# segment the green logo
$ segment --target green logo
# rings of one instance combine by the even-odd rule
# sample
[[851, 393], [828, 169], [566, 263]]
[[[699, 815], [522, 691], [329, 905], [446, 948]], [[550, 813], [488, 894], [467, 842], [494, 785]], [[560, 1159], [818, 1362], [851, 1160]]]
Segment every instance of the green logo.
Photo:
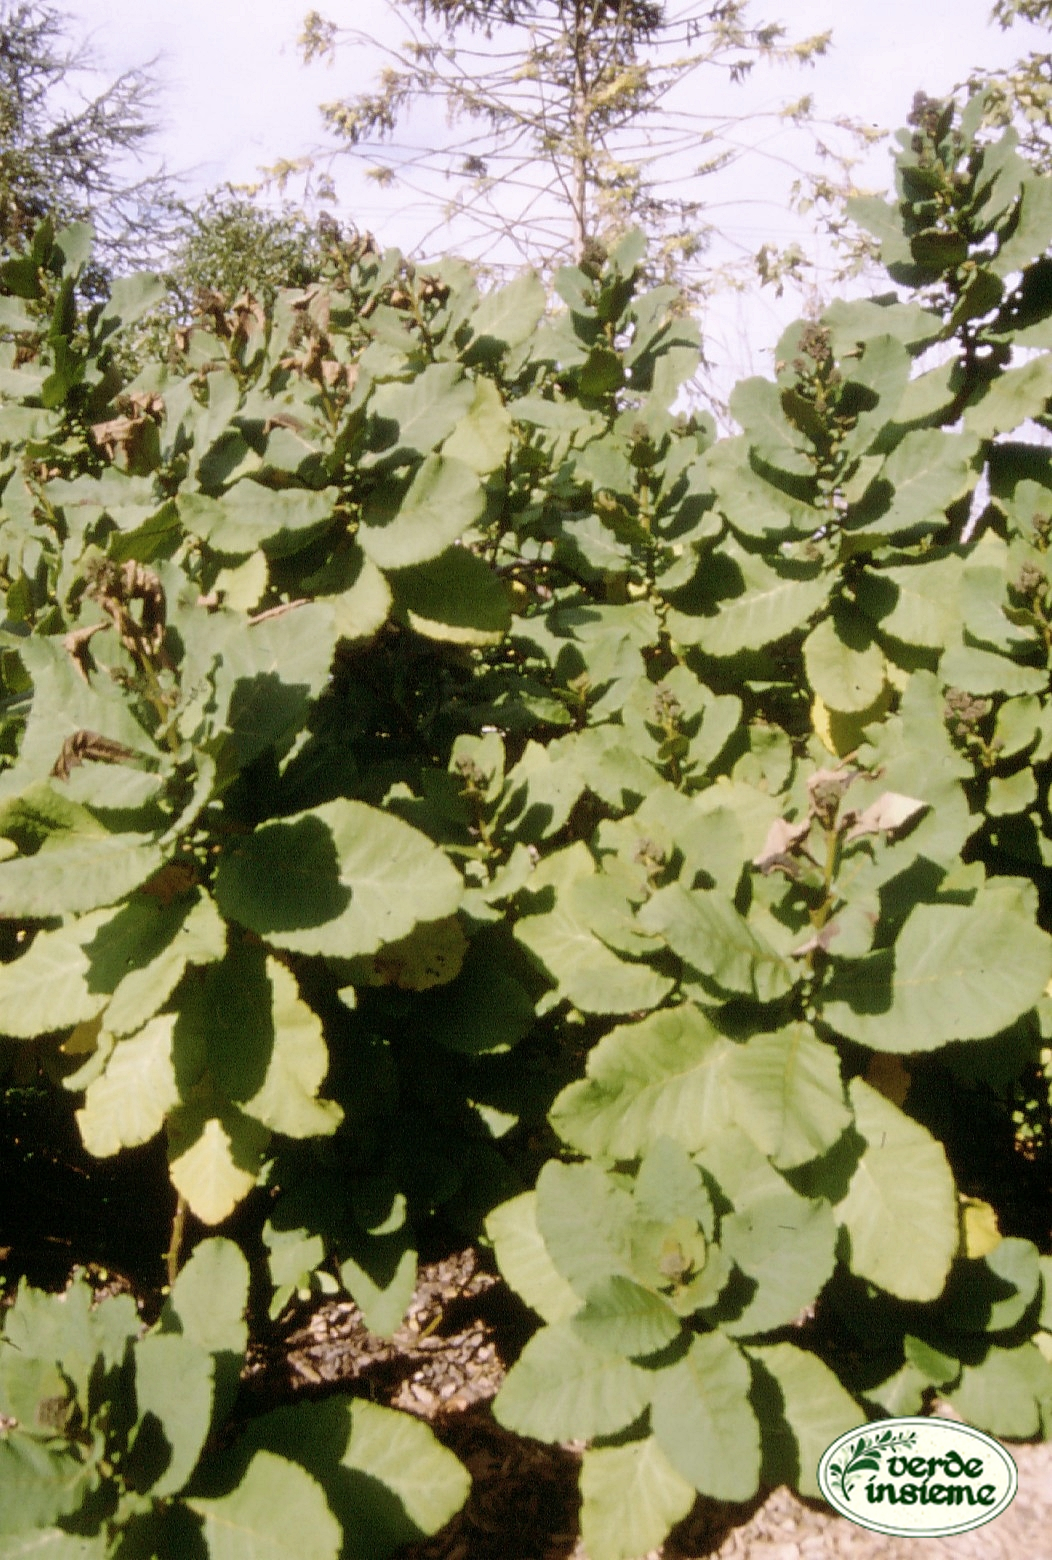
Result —
[[818, 1466], [818, 1481], [824, 1495], [837, 1512], [865, 1528], [890, 1535], [951, 1536], [981, 1526], [1004, 1512], [1016, 1493], [1018, 1478], [1015, 1462], [999, 1442], [975, 1428], [942, 1418], [903, 1417], [852, 1430], [841, 1436], [825, 1451]]

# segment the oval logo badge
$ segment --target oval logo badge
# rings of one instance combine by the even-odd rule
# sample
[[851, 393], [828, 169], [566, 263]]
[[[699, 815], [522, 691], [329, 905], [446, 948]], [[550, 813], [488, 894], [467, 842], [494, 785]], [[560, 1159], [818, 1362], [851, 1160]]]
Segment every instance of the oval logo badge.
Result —
[[872, 1422], [842, 1435], [823, 1453], [816, 1476], [824, 1496], [837, 1512], [869, 1530], [896, 1536], [951, 1536], [979, 1527], [1003, 1513], [1017, 1491], [1018, 1473], [1014, 1460], [995, 1439], [970, 1426], [944, 1418], [904, 1417]]

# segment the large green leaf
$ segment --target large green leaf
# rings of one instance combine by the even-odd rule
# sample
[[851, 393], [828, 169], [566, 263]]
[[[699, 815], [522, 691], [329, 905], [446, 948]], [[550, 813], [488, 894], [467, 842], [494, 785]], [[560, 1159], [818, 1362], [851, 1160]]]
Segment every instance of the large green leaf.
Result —
[[942, 556], [925, 554], [912, 563], [877, 569], [869, 566], [859, 576], [856, 588], [856, 599], [861, 610], [886, 634], [906, 645], [941, 650], [954, 633], [957, 625], [958, 599], [962, 561], [956, 554]]
[[219, 553], [236, 556], [250, 553], [261, 547], [270, 556], [281, 557], [294, 553], [325, 532], [333, 522], [333, 510], [339, 495], [334, 488], [318, 492], [296, 488], [272, 489], [250, 479], [235, 483], [220, 499], [211, 498], [199, 493], [182, 494], [177, 502], [186, 531], [206, 541]]
[[532, 1338], [506, 1377], [492, 1408], [498, 1423], [519, 1434], [549, 1441], [591, 1438], [615, 1433], [639, 1418], [647, 1404], [652, 1377], [624, 1358], [589, 1347], [577, 1334], [568, 1321], [544, 1327]]
[[408, 488], [392, 480], [377, 487], [364, 509], [358, 541], [366, 555], [383, 570], [404, 568], [439, 556], [481, 517], [486, 495], [476, 473], [466, 464], [449, 456], [429, 455], [417, 470]]
[[527, 272], [506, 285], [495, 288], [483, 296], [469, 320], [471, 340], [463, 355], [465, 362], [486, 361], [501, 355], [507, 347], [520, 345], [533, 335], [545, 310], [545, 292], [536, 273]]
[[509, 627], [511, 617], [509, 596], [502, 582], [488, 564], [466, 548], [454, 546], [424, 564], [398, 570], [391, 575], [395, 606], [414, 630], [428, 638], [457, 644], [481, 645], [497, 643]]
[[1043, 667], [1024, 665], [1005, 656], [970, 644], [951, 644], [940, 660], [939, 675], [944, 684], [978, 695], [1010, 695], [1041, 694], [1047, 690], [1049, 672]]
[[552, 908], [540, 914], [522, 916], [515, 924], [515, 936], [553, 978], [560, 992], [584, 1013], [621, 1013], [655, 1007], [671, 991], [672, 981], [647, 965], [620, 958], [603, 939], [604, 929], [609, 936], [609, 894], [598, 896], [599, 904], [574, 892], [582, 881], [587, 885], [595, 880], [594, 864], [585, 846], [579, 843], [546, 859], [526, 884], [531, 893], [547, 890], [555, 898]]
[[[724, 439], [713, 446], [704, 459], [705, 474], [716, 490], [718, 506], [735, 529], [747, 537], [773, 539], [790, 535], [794, 532], [811, 534], [822, 524], [819, 512], [753, 470], [748, 457], [748, 440], [743, 439]], [[772, 437], [767, 452], [784, 460], [794, 458], [784, 445], [775, 444]]]
[[178, 1274], [163, 1308], [160, 1324], [165, 1333], [174, 1332], [187, 1338], [198, 1347], [212, 1354], [223, 1353], [243, 1354], [247, 1343], [247, 1326], [244, 1318], [248, 1300], [250, 1275], [247, 1261], [240, 1248], [229, 1238], [210, 1238], [197, 1245]]
[[441, 919], [457, 909], [464, 886], [450, 860], [423, 835], [391, 814], [357, 801], [339, 800], [315, 809], [262, 825], [239, 847], [223, 858], [216, 877], [215, 892], [221, 911], [275, 945], [305, 953], [347, 958], [370, 953], [405, 936], [419, 922]]
[[320, 1486], [301, 1466], [266, 1451], [256, 1451], [239, 1484], [228, 1494], [216, 1497], [188, 1499], [187, 1504], [202, 1520], [210, 1560], [287, 1560], [293, 1553], [302, 1560], [338, 1560], [342, 1547], [342, 1532]]
[[807, 676], [813, 690], [831, 710], [851, 713], [869, 709], [879, 697], [884, 687], [884, 658], [871, 636], [866, 620], [858, 613], [851, 614], [842, 610], [822, 620], [804, 642], [803, 651]]
[[965, 412], [964, 425], [968, 431], [984, 439], [1011, 432], [1027, 421], [1042, 414], [1052, 393], [1052, 356], [1044, 354], [1019, 367], [1010, 369], [986, 385], [980, 397], [972, 402]]
[[667, 614], [667, 628], [674, 639], [686, 645], [696, 645], [713, 657], [728, 658], [772, 644], [798, 631], [806, 630], [812, 616], [827, 604], [830, 580], [819, 571], [786, 565], [772, 567], [757, 555], [732, 554], [736, 580], [727, 584], [738, 584], [719, 599], [705, 615], [691, 613], [678, 606]]
[[191, 1211], [205, 1224], [216, 1225], [227, 1217], [256, 1184], [269, 1134], [258, 1122], [233, 1109], [224, 1110], [221, 1115], [212, 1115], [194, 1105], [176, 1110], [169, 1118], [170, 1177], [176, 1189], [185, 1199]]
[[892, 949], [836, 963], [824, 991], [821, 1011], [822, 1021], [841, 1034], [879, 1050], [901, 1052], [932, 1050], [951, 1041], [985, 1039], [1007, 1028], [1038, 1001], [1052, 975], [1052, 940], [1036, 923], [1037, 905], [1033, 886], [1019, 879], [992, 879], [969, 905], [918, 905], [909, 916]]
[[821, 1495], [817, 1480], [817, 1467], [824, 1450], [842, 1433], [866, 1422], [863, 1411], [841, 1384], [831, 1369], [815, 1355], [790, 1343], [747, 1346], [745, 1352], [759, 1372], [773, 1383], [775, 1394], [771, 1394], [770, 1415], [762, 1414], [765, 1483], [790, 1485], [804, 1495], [817, 1500]]
[[184, 1488], [198, 1461], [212, 1421], [215, 1365], [211, 1355], [187, 1337], [176, 1334], [151, 1333], [134, 1344], [136, 1402], [140, 1424], [130, 1454], [135, 1486], [158, 1498], [173, 1495]]
[[137, 1035], [119, 1041], [108, 1058], [103, 1074], [88, 1085], [83, 1106], [75, 1113], [85, 1148], [96, 1157], [112, 1156], [124, 1148], [148, 1143], [161, 1129], [169, 1112], [179, 1103], [180, 1095], [172, 1060], [172, 1037], [176, 1016], [168, 1013], [151, 1019]]
[[95, 1480], [91, 1464], [84, 1462], [70, 1445], [50, 1446], [17, 1432], [0, 1435], [0, 1536], [48, 1525], [77, 1511], [88, 1495]]
[[256, 1093], [241, 1101], [242, 1109], [271, 1129], [295, 1138], [330, 1134], [339, 1124], [344, 1113], [336, 1103], [319, 1101], [316, 1097], [328, 1069], [329, 1058], [319, 1018], [300, 997], [294, 977], [275, 959], [267, 960], [267, 974], [273, 994], [273, 1042], [265, 1074]]
[[471, 1487], [466, 1469], [437, 1439], [429, 1427], [410, 1416], [354, 1397], [331, 1396], [323, 1400], [282, 1408], [252, 1420], [243, 1439], [248, 1451], [260, 1448], [301, 1465], [324, 1490], [330, 1507], [343, 1529], [342, 1560], [383, 1560], [405, 1545], [437, 1532], [462, 1505]]
[[958, 1243], [958, 1212], [955, 1185], [943, 1148], [928, 1131], [858, 1077], [848, 1086], [858, 1132], [866, 1143], [845, 1194], [834, 1211], [850, 1237], [850, 1267], [853, 1272], [904, 1300], [934, 1300], [943, 1290]]
[[502, 401], [500, 390], [491, 379], [480, 377], [473, 384], [474, 395], [471, 407], [442, 447], [445, 455], [462, 461], [481, 476], [500, 469], [504, 464], [511, 444], [512, 420]]
[[503, 1203], [489, 1213], [485, 1225], [501, 1274], [514, 1291], [547, 1322], [556, 1322], [568, 1319], [580, 1309], [581, 1300], [554, 1264], [537, 1226], [536, 1213], [536, 1193], [531, 1190]]
[[730, 897], [717, 890], [690, 892], [677, 882], [655, 892], [637, 917], [644, 930], [662, 935], [672, 949], [701, 975], [703, 984], [719, 998], [743, 994], [761, 1002], [777, 1001], [799, 980], [799, 972], [742, 918]]
[[657, 1353], [680, 1335], [680, 1322], [674, 1311], [656, 1294], [620, 1274], [614, 1274], [589, 1288], [585, 1305], [573, 1319], [574, 1331], [587, 1343], [601, 1351], [632, 1357], [643, 1357]]
[[88, 981], [89, 961], [81, 943], [86, 932], [109, 918], [107, 911], [50, 931], [39, 930], [25, 953], [16, 959], [0, 965], [0, 1031], [9, 1037], [26, 1039], [91, 1020], [101, 1011], [107, 1000], [105, 991], [92, 990]]
[[562, 1139], [583, 1152], [620, 1159], [638, 1158], [664, 1134], [694, 1152], [731, 1120], [732, 1105], [727, 1096], [727, 1073], [732, 1045], [715, 1031], [698, 1008], [687, 1004], [611, 1030], [589, 1053], [586, 1079], [570, 1084], [557, 1098], [549, 1118]]
[[[816, 452], [788, 421], [783, 410], [778, 387], [767, 379], [752, 377], [738, 382], [730, 398], [730, 413], [744, 430], [750, 452], [762, 465], [791, 476], [813, 479], [817, 465]], [[727, 483], [720, 483], [721, 500]]]
[[1040, 1404], [1052, 1397], [1052, 1368], [1033, 1342], [1026, 1342], [1014, 1348], [991, 1346], [979, 1363], [963, 1365], [959, 1385], [943, 1394], [965, 1421], [1000, 1437], [1027, 1439], [1037, 1434], [1041, 1425]]
[[[945, 523], [945, 510], [963, 494], [974, 479], [971, 467], [979, 442], [972, 436], [947, 433], [936, 429], [920, 429], [907, 432], [887, 458], [875, 486], [871, 486], [860, 510], [865, 530], [892, 536], [917, 536], [940, 529]], [[878, 489], [881, 497], [873, 498]]]
[[809, 1025], [799, 1022], [769, 1034], [755, 1034], [728, 1055], [728, 1081], [733, 1095], [735, 1115], [744, 1131], [778, 1168], [789, 1168], [806, 1162], [829, 1150], [849, 1124], [852, 1116], [846, 1106], [837, 1053], [832, 1047], [817, 1040]]
[[535, 1212], [537, 1227], [556, 1269], [582, 1298], [614, 1274], [629, 1275], [630, 1226], [633, 1212], [630, 1194], [594, 1163], [567, 1165], [553, 1159], [544, 1164], [537, 1182]]
[[117, 903], [149, 878], [163, 864], [163, 850], [146, 835], [124, 834], [90, 838], [78, 837], [68, 843], [45, 846], [34, 855], [12, 858], [0, 864], [0, 915], [18, 919], [39, 917], [44, 918], [89, 911]]
[[757, 1490], [760, 1468], [760, 1429], [749, 1401], [750, 1373], [745, 1357], [734, 1343], [718, 1331], [694, 1337], [688, 1354], [674, 1365], [654, 1371], [651, 1417], [654, 1436], [671, 1464], [702, 1494], [725, 1501], [747, 1501]]
[[751, 1280], [754, 1287], [742, 1310], [722, 1324], [732, 1336], [754, 1336], [794, 1321], [815, 1299], [832, 1274], [835, 1264], [836, 1223], [827, 1202], [808, 1202], [786, 1186], [736, 1205], [734, 1212], [726, 1216], [721, 1227], [721, 1248]]
[[395, 467], [429, 454], [459, 426], [472, 405], [474, 388], [458, 363], [430, 363], [408, 380], [394, 380], [378, 385], [368, 405], [372, 420], [372, 452], [362, 463], [367, 466]]
[[659, 1547], [673, 1525], [687, 1515], [696, 1500], [696, 1489], [675, 1470], [653, 1436], [621, 1445], [588, 1449], [583, 1454], [580, 1478], [581, 1497], [581, 1532], [590, 1560], [632, 1560]]
[[211, 898], [201, 891], [166, 902], [161, 897], [138, 893], [84, 945], [91, 959], [89, 986], [114, 993], [106, 1008], [106, 1031], [118, 1036], [133, 1032], [155, 1014], [172, 993], [188, 965], [208, 965], [223, 956], [227, 930]]

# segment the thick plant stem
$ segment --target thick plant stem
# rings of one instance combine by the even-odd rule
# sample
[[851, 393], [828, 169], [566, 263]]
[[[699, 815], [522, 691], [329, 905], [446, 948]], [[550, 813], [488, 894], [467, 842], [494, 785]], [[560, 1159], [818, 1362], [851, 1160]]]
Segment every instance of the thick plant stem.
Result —
[[168, 1286], [173, 1286], [179, 1271], [181, 1249], [184, 1235], [187, 1207], [186, 1199], [180, 1194], [178, 1198], [173, 1220], [170, 1245], [165, 1255]]

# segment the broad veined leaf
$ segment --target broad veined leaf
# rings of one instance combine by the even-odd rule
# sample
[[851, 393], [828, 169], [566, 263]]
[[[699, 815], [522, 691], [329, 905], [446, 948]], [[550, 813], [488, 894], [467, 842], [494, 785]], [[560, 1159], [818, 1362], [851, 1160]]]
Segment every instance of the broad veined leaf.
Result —
[[580, 1478], [581, 1496], [581, 1532], [590, 1560], [632, 1560], [660, 1546], [674, 1524], [684, 1518], [694, 1505], [697, 1490], [671, 1465], [654, 1436], [617, 1446], [587, 1449], [583, 1454]]
[[699, 1226], [708, 1240], [714, 1237], [715, 1215], [709, 1194], [698, 1167], [683, 1146], [667, 1137], [659, 1137], [643, 1157], [635, 1180], [634, 1199], [636, 1213], [644, 1220], [667, 1224], [684, 1219]]
[[906, 645], [939, 650], [951, 639], [956, 628], [962, 561], [958, 555], [949, 553], [941, 557], [936, 554], [926, 554], [912, 563], [883, 568], [867, 567], [859, 576], [856, 588], [857, 605], [881, 631]]
[[1004, 655], [969, 644], [951, 644], [940, 659], [939, 676], [944, 685], [961, 689], [977, 695], [1008, 695], [1041, 694], [1047, 690], [1048, 670], [1042, 667], [1024, 665]]
[[273, 994], [273, 1042], [264, 1077], [256, 1093], [239, 1102], [243, 1110], [271, 1129], [296, 1138], [330, 1134], [343, 1120], [343, 1110], [335, 1103], [316, 1099], [330, 1061], [320, 1019], [300, 997], [295, 979], [283, 965], [273, 958], [267, 960], [267, 974]]
[[461, 423], [472, 405], [474, 387], [457, 362], [430, 363], [409, 380], [393, 380], [377, 385], [367, 407], [372, 419], [371, 437], [372, 451], [363, 460], [363, 466], [394, 467], [406, 464], [435, 450]]
[[511, 443], [512, 419], [504, 406], [497, 386], [490, 378], [480, 377], [474, 381], [474, 395], [471, 406], [442, 446], [445, 455], [462, 461], [481, 476], [497, 470], [504, 464]]
[[721, 1323], [730, 1336], [754, 1336], [792, 1322], [812, 1303], [832, 1275], [835, 1264], [836, 1222], [829, 1204], [823, 1200], [811, 1202], [783, 1186], [735, 1201], [735, 1211], [722, 1220], [720, 1239], [722, 1249], [756, 1286], [741, 1311]]
[[242, 1439], [248, 1450], [262, 1449], [301, 1466], [324, 1489], [328, 1504], [343, 1529], [342, 1560], [382, 1560], [409, 1543], [436, 1532], [460, 1508], [469, 1493], [470, 1481], [465, 1467], [439, 1443], [431, 1429], [408, 1414], [344, 1395], [282, 1408], [251, 1420]]
[[[936, 339], [943, 330], [943, 317], [914, 302], [901, 302], [893, 292], [875, 298], [846, 300], [836, 299], [823, 313], [822, 322], [831, 329], [834, 353], [839, 359], [859, 343], [888, 334], [909, 347], [916, 347]], [[862, 211], [885, 207], [888, 215], [878, 212], [876, 221], [888, 223], [887, 232], [898, 219], [893, 208], [886, 207], [884, 202], [860, 198], [853, 208], [863, 225], [870, 226]], [[871, 228], [879, 235], [881, 229]]]
[[[387, 1528], [397, 1538], [393, 1515], [384, 1510], [391, 1502], [363, 1498], [378, 1486], [395, 1498], [410, 1525], [425, 1536], [436, 1532], [461, 1508], [470, 1491], [470, 1478], [463, 1464], [437, 1440], [430, 1428], [409, 1415], [358, 1399], [345, 1400], [352, 1426], [341, 1464], [352, 1472], [362, 1492], [355, 1504], [354, 1519], [344, 1525], [355, 1553], [355, 1531], [361, 1523], [361, 1560], [369, 1560], [388, 1552]], [[369, 1542], [371, 1528], [376, 1536]]]
[[76, 837], [68, 843], [45, 846], [34, 855], [16, 857], [0, 863], [0, 915], [18, 919], [54, 916], [89, 911], [118, 903], [148, 879], [162, 865], [163, 851], [148, 835], [122, 834], [88, 838]]
[[486, 1219], [486, 1232], [492, 1242], [498, 1266], [502, 1275], [523, 1301], [549, 1323], [568, 1319], [580, 1309], [581, 1299], [555, 1266], [537, 1226], [536, 1213], [536, 1193], [531, 1190], [503, 1203], [489, 1213]]
[[545, 297], [543, 286], [534, 272], [527, 272], [507, 285], [495, 288], [483, 296], [468, 321], [472, 339], [463, 354], [465, 362], [486, 361], [501, 354], [508, 347], [520, 345], [532, 336], [544, 313]]
[[625, 1358], [592, 1348], [579, 1337], [568, 1321], [546, 1326], [534, 1335], [505, 1379], [493, 1405], [494, 1418], [507, 1429], [543, 1440], [589, 1439], [621, 1430], [638, 1418], [648, 1403], [652, 1377]]
[[881, 431], [896, 413], [909, 379], [911, 359], [901, 340], [895, 334], [886, 332], [868, 336], [864, 341], [861, 361], [848, 359], [842, 366], [850, 385], [863, 387], [863, 396], [859, 397], [857, 391], [846, 391], [856, 406], [862, 402], [852, 427], [844, 433], [842, 449], [848, 456], [863, 456], [872, 446]]
[[654, 1435], [669, 1462], [701, 1493], [719, 1500], [745, 1501], [756, 1492], [760, 1469], [760, 1428], [749, 1400], [750, 1370], [741, 1350], [719, 1331], [694, 1337], [688, 1354], [676, 1364], [653, 1372], [651, 1419]]
[[321, 1486], [301, 1466], [266, 1451], [256, 1452], [238, 1485], [228, 1494], [212, 1498], [193, 1498], [186, 1502], [202, 1520], [210, 1560], [286, 1560], [292, 1553], [304, 1560], [337, 1560], [342, 1548], [342, 1531], [328, 1504]]
[[274, 945], [306, 953], [348, 958], [376, 952], [382, 946], [406, 936], [418, 922], [441, 919], [456, 910], [463, 892], [463, 882], [446, 855], [417, 830], [388, 813], [357, 801], [339, 800], [315, 809], [265, 824], [221, 861], [215, 884], [216, 899], [224, 915], [243, 924]]
[[573, 1318], [572, 1325], [578, 1336], [599, 1351], [630, 1357], [643, 1357], [657, 1353], [680, 1335], [680, 1319], [660, 1296], [621, 1274], [614, 1274], [589, 1288], [585, 1305]]
[[339, 594], [326, 599], [332, 610], [332, 618], [335, 631], [341, 638], [353, 641], [371, 638], [386, 622], [392, 603], [390, 586], [381, 572], [371, 561], [363, 557], [353, 582], [346, 585]]
[[[798, 533], [811, 534], [821, 526], [820, 512], [752, 469], [749, 459], [747, 438], [721, 440], [704, 456], [704, 473], [716, 491], [717, 505], [734, 529], [748, 537], [772, 539]], [[773, 446], [768, 453], [773, 455], [786, 446]], [[787, 449], [782, 459], [793, 458]]]
[[22, 1434], [5, 1433], [0, 1439], [0, 1490], [4, 1494], [0, 1506], [0, 1554], [7, 1542], [6, 1535], [46, 1526], [77, 1511], [82, 1505], [96, 1481], [92, 1463], [83, 1461], [71, 1445], [52, 1446]]
[[923, 1126], [914, 1121], [859, 1077], [848, 1086], [858, 1132], [866, 1143], [845, 1195], [834, 1211], [850, 1235], [850, 1270], [903, 1300], [934, 1300], [943, 1290], [958, 1243], [958, 1211], [954, 1181], [942, 1147]]
[[697, 645], [704, 653], [717, 658], [729, 658], [773, 644], [796, 632], [806, 631], [811, 618], [827, 604], [830, 580], [817, 570], [785, 565], [774, 569], [758, 556], [741, 553], [733, 554], [733, 570], [742, 586], [712, 603], [712, 610], [702, 616], [676, 607], [667, 613], [667, 627], [674, 640], [686, 645]]
[[167, 1000], [189, 964], [206, 965], [223, 956], [227, 930], [210, 897], [200, 890], [167, 899], [158, 893], [140, 892], [134, 895], [91, 936], [81, 922], [81, 942], [90, 964], [89, 987], [113, 994], [106, 1011], [106, 1030], [119, 1037], [139, 1029]]
[[770, 1418], [762, 1415], [765, 1483], [786, 1483], [808, 1498], [821, 1498], [816, 1471], [823, 1452], [842, 1433], [866, 1422], [864, 1413], [827, 1365], [814, 1354], [790, 1343], [745, 1346], [746, 1355], [763, 1376], [772, 1378], [780, 1400], [776, 1414], [772, 1400]]
[[750, 453], [763, 466], [796, 478], [813, 479], [817, 468], [817, 453], [787, 419], [783, 410], [778, 386], [759, 376], [739, 381], [730, 398], [730, 413], [743, 428]]
[[202, 538], [219, 553], [234, 556], [250, 553], [261, 547], [268, 556], [283, 557], [300, 550], [330, 527], [338, 494], [334, 488], [319, 492], [296, 488], [272, 489], [248, 478], [237, 482], [219, 498], [211, 498], [199, 493], [181, 494], [178, 500], [181, 517], [188, 533]]
[[761, 1002], [775, 1001], [792, 988], [800, 974], [738, 914], [730, 897], [717, 890], [689, 892], [678, 882], [657, 891], [639, 913], [638, 922], [647, 931], [660, 934], [674, 951], [700, 974], [704, 983], [719, 999], [740, 994]]
[[963, 1365], [959, 1385], [941, 1394], [967, 1422], [1001, 1438], [1027, 1439], [1037, 1434], [1042, 1422], [1041, 1408], [1052, 1396], [1052, 1367], [1032, 1341], [1013, 1348], [1002, 1348], [992, 1344], [979, 1363]]
[[270, 1136], [268, 1131], [252, 1119], [233, 1109], [225, 1110], [221, 1116], [207, 1115], [196, 1106], [179, 1107], [169, 1118], [169, 1166], [172, 1183], [185, 1199], [191, 1211], [205, 1224], [214, 1225], [226, 1218], [255, 1185], [262, 1165], [262, 1156]]
[[182, 1335], [208, 1354], [243, 1355], [247, 1342], [248, 1330], [244, 1318], [249, 1296], [249, 1271], [247, 1259], [231, 1239], [214, 1237], [198, 1243], [177, 1276], [161, 1313], [160, 1326], [163, 1332]]
[[1032, 886], [1019, 879], [991, 879], [970, 906], [920, 904], [912, 911], [893, 946], [860, 959], [836, 962], [822, 995], [821, 1020], [838, 1032], [880, 1051], [902, 1052], [931, 1050], [953, 1041], [982, 1039], [1003, 1031], [1038, 1001], [1052, 975], [1052, 940], [1036, 923], [1037, 906]]
[[452, 546], [439, 556], [415, 567], [393, 570], [390, 575], [395, 607], [414, 630], [428, 638], [456, 644], [481, 645], [499, 643], [511, 622], [510, 598], [501, 580], [485, 561], [463, 547]]
[[[966, 492], [974, 477], [971, 466], [980, 442], [973, 436], [947, 433], [937, 429], [918, 429], [907, 432], [885, 461], [876, 485], [871, 485], [856, 514], [864, 530], [894, 536], [917, 536], [940, 529], [945, 523], [945, 510]], [[873, 497], [876, 491], [888, 495], [881, 504]], [[856, 515], [848, 523], [856, 530]]]
[[884, 657], [871, 636], [866, 620], [858, 613], [851, 614], [843, 610], [823, 619], [804, 642], [803, 651], [805, 667], [811, 687], [830, 709], [851, 714], [872, 707], [882, 693], [885, 680]]
[[408, 486], [390, 481], [378, 485], [365, 507], [357, 540], [368, 557], [382, 570], [404, 568], [439, 556], [481, 517], [486, 495], [476, 473], [466, 464], [449, 456], [429, 455], [417, 470]]
[[121, 1148], [148, 1143], [161, 1129], [169, 1112], [179, 1103], [180, 1096], [172, 1061], [172, 1036], [176, 1019], [172, 1013], [152, 1018], [137, 1035], [118, 1041], [110, 1055], [103, 1073], [88, 1086], [82, 1108], [75, 1113], [84, 1145], [97, 1158], [116, 1154]]
[[93, 990], [88, 979], [90, 965], [81, 940], [110, 918], [111, 911], [101, 911], [52, 930], [39, 930], [24, 954], [0, 966], [0, 1031], [9, 1037], [26, 1039], [89, 1021], [102, 1010], [108, 997], [105, 991]]
[[157, 1498], [174, 1495], [186, 1485], [200, 1457], [211, 1423], [214, 1389], [214, 1363], [211, 1355], [190, 1339], [176, 1334], [152, 1333], [133, 1344], [135, 1364], [135, 1395], [140, 1425], [129, 1455], [135, 1486]]
[[730, 1121], [732, 1108], [727, 1089], [727, 1071], [733, 1046], [713, 1029], [700, 1010], [691, 1004], [653, 1014], [640, 1022], [616, 1027], [589, 1053], [586, 1079], [570, 1084], [558, 1097], [549, 1116], [554, 1128], [564, 1140], [583, 1152], [621, 1160], [639, 1157], [664, 1134], [693, 1153]]
[[966, 408], [963, 425], [971, 433], [983, 439], [991, 438], [998, 434], [1011, 432], [1043, 412], [1052, 393], [1052, 356], [1044, 354], [1019, 367], [1009, 369], [985, 385], [982, 394]]
[[582, 1299], [594, 1287], [618, 1272], [628, 1277], [633, 1208], [630, 1194], [593, 1163], [567, 1165], [552, 1159], [543, 1168], [537, 1181], [535, 1208], [536, 1225], [548, 1253], [559, 1272]]
[[266, 956], [262, 947], [234, 939], [224, 960], [210, 967], [185, 995], [175, 1032], [175, 1066], [181, 1089], [186, 1096], [205, 1081], [263, 1126], [296, 1137], [326, 1134], [334, 1130], [343, 1116], [338, 1106], [315, 1098], [328, 1068], [328, 1055], [319, 1018], [300, 998], [294, 976], [277, 960]]
[[554, 906], [544, 913], [522, 916], [515, 924], [515, 936], [552, 977], [560, 992], [582, 1011], [593, 1013], [619, 1013], [652, 1008], [672, 989], [672, 980], [648, 966], [621, 958], [603, 942], [604, 917], [600, 912], [595, 930], [591, 923], [598, 918], [593, 904], [575, 899], [573, 891], [580, 880], [590, 881], [596, 874], [587, 848], [581, 842], [546, 859], [526, 884], [531, 893], [554, 888]]
[[837, 1051], [817, 1039], [809, 1026], [800, 1021], [774, 1033], [753, 1035], [729, 1053], [727, 1074], [734, 1101], [733, 1109], [741, 1127], [777, 1167], [784, 1169], [805, 1163], [830, 1149], [852, 1120], [846, 1104]]

